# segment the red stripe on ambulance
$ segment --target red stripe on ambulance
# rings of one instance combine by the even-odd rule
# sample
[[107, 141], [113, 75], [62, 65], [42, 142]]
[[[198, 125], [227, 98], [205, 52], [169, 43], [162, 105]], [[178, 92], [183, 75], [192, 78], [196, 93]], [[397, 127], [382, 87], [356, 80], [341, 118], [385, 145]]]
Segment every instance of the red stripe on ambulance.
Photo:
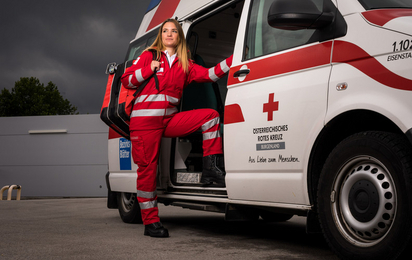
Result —
[[111, 128], [109, 128], [109, 135], [108, 139], [122, 138], [122, 136], [116, 132]]
[[382, 84], [395, 89], [403, 90], [412, 91], [412, 80], [405, 78], [394, 73], [388, 69], [384, 66], [378, 61], [357, 45], [348, 42], [342, 41], [335, 41], [334, 48], [334, 53], [332, 61], [340, 63], [346, 63], [354, 67], [368, 76], [373, 79]]
[[[297, 71], [324, 65], [329, 64], [332, 46], [332, 41], [312, 46], [287, 53], [282, 54], [244, 64], [231, 68], [229, 76], [228, 85], [233, 85], [241, 82], [236, 78], [232, 75], [246, 64], [250, 72], [241, 83], [250, 81]], [[412, 91], [412, 80], [396, 74], [389, 70], [373, 57], [364, 50], [358, 46], [349, 42], [336, 40], [334, 43], [334, 48], [332, 62], [337, 63], [346, 63], [354, 67], [362, 72], [369, 77], [384, 85], [392, 88], [401, 90]]]
[[363, 12], [362, 14], [366, 20], [367, 20], [371, 23], [381, 26], [385, 25], [385, 24], [391, 20], [399, 17], [408, 16], [412, 16], [412, 10], [394, 9], [382, 9], [378, 10], [374, 10]]
[[230, 124], [243, 122], [245, 121], [243, 115], [241, 108], [238, 104], [230, 104], [232, 105], [227, 105], [225, 106], [224, 119], [224, 124]]
[[151, 30], [153, 28], [162, 23], [167, 19], [169, 18], [173, 18], [173, 14], [174, 14], [180, 2], [180, 0], [163, 0], [159, 5], [149, 25], [146, 30], [147, 31]]
[[[248, 74], [243, 82], [245, 82], [268, 77], [315, 67], [328, 64], [330, 63], [332, 43], [331, 41], [311, 46], [271, 57], [264, 59], [247, 63], [248, 68], [250, 69], [250, 73]], [[228, 85], [238, 84], [239, 80], [232, 75], [245, 64], [231, 68], [229, 74]]]

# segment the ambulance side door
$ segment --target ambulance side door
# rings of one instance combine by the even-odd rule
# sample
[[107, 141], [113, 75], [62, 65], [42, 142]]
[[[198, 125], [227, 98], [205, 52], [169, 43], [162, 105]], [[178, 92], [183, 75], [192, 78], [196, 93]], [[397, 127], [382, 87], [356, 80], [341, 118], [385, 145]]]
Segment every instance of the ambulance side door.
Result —
[[[331, 69], [330, 62], [332, 46], [332, 41], [317, 41], [318, 29], [292, 30], [275, 29], [269, 25], [267, 20], [269, 8], [274, 0], [253, 0], [246, 2], [243, 10], [235, 47], [234, 60], [228, 77], [228, 91], [225, 103], [224, 140], [227, 191], [230, 199], [304, 205], [308, 205], [306, 171], [311, 147], [323, 126], [327, 105], [328, 82]], [[303, 0], [312, 2], [320, 11], [323, 7], [323, 0]]]

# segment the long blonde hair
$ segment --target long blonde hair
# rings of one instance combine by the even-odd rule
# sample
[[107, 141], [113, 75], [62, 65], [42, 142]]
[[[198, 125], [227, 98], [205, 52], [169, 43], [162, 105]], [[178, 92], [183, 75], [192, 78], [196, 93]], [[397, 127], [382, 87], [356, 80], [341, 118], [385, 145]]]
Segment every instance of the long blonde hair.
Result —
[[179, 64], [182, 68], [185, 73], [189, 72], [188, 71], [189, 64], [190, 54], [188, 50], [185, 38], [182, 27], [181, 26], [176, 19], [166, 19], [162, 24], [159, 30], [156, 38], [152, 45], [145, 50], [146, 51], [152, 49], [150, 50], [155, 50], [157, 53], [157, 60], [161, 59], [160, 58], [161, 52], [165, 50], [166, 49], [163, 43], [162, 38], [162, 33], [164, 25], [168, 22], [173, 22], [176, 27], [178, 31], [178, 42], [176, 47], [176, 51], [178, 59]]

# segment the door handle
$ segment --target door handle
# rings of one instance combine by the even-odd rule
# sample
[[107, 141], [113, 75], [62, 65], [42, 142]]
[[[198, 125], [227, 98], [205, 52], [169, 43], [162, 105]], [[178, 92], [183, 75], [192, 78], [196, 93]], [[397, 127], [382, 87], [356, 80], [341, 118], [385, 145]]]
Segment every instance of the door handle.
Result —
[[242, 75], [243, 74], [245, 74], [246, 75], [250, 73], [250, 69], [242, 69], [238, 71], [237, 71], [233, 74], [233, 78], [234, 77], [236, 78]]

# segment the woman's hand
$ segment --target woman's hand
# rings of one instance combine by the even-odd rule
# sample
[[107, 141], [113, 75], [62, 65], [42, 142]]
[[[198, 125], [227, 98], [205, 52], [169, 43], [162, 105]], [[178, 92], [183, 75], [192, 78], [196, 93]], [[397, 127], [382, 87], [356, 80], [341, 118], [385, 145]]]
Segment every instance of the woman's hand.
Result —
[[160, 62], [156, 60], [153, 60], [151, 63], [151, 70], [154, 72], [158, 71], [160, 68]]

